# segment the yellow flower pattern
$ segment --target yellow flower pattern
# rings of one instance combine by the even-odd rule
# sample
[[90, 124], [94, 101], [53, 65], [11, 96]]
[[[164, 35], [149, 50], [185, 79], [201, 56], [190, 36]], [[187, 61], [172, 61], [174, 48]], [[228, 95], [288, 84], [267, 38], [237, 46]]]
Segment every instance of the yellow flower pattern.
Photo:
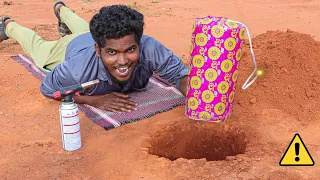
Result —
[[223, 72], [227, 73], [230, 72], [233, 66], [232, 61], [230, 60], [224, 60], [221, 64], [221, 68]]
[[211, 68], [210, 68], [206, 70], [205, 75], [205, 79], [210, 82], [215, 81], [217, 77], [217, 73], [216, 70], [215, 70]]
[[236, 40], [233, 38], [229, 38], [225, 41], [224, 45], [225, 49], [226, 49], [229, 51], [235, 50], [234, 49], [236, 45]]
[[211, 23], [213, 20], [210, 18], [207, 17], [203, 18], [201, 21], [200, 19], [200, 24], [206, 24], [204, 25]]
[[215, 47], [211, 47], [208, 51], [208, 55], [210, 59], [215, 60], [216, 60], [220, 57], [221, 53], [222, 52], [218, 49], [220, 48]]
[[202, 46], [206, 45], [208, 40], [207, 36], [203, 33], [200, 33], [196, 35], [196, 43], [198, 46]]
[[222, 37], [222, 36], [224, 33], [224, 28], [223, 30], [222, 26], [216, 25], [214, 26], [213, 26], [211, 30], [211, 34], [216, 38], [218, 38]]
[[198, 102], [196, 98], [193, 97], [189, 99], [188, 102], [188, 106], [193, 110], [197, 109], [199, 104], [198, 103]]
[[235, 92], [233, 90], [230, 94], [228, 99], [229, 103], [232, 103], [234, 99], [234, 96]]
[[189, 53], [190, 54], [193, 52], [194, 46], [193, 42], [191, 42]]
[[226, 23], [230, 28], [237, 28], [238, 26], [238, 24], [234, 22], [227, 20]]
[[218, 92], [222, 94], [225, 94], [229, 89], [229, 84], [225, 81], [223, 81], [219, 83], [218, 88]]
[[202, 100], [207, 103], [211, 103], [213, 101], [214, 97], [214, 96], [213, 92], [209, 90], [205, 90], [202, 94]]
[[204, 111], [199, 114], [199, 118], [206, 120], [210, 120], [211, 116], [210, 118], [210, 113], [209, 113], [205, 111]]
[[220, 103], [217, 104], [214, 109], [216, 114], [218, 115], [222, 115], [225, 111], [226, 107], [225, 104], [220, 102]]
[[201, 85], [201, 81], [199, 77], [195, 76], [191, 78], [191, 87], [195, 89], [199, 89]]
[[188, 80], [189, 82], [187, 90], [186, 103], [186, 115], [193, 119], [218, 122], [223, 122], [231, 115], [236, 91], [236, 84], [238, 77], [240, 60], [242, 56], [242, 47], [246, 32], [246, 30], [244, 26], [235, 22], [231, 21], [226, 18], [209, 16], [207, 17], [197, 18], [192, 28], [193, 29], [192, 40], [190, 47], [190, 57], [189, 61], [190, 65], [188, 71], [189, 76]]
[[232, 81], [235, 83], [237, 80], [238, 74], [238, 70], [235, 70], [232, 76]]
[[245, 33], [246, 32], [245, 28], [241, 28], [239, 35], [239, 37], [242, 41], [244, 39]]
[[201, 68], [204, 64], [204, 57], [200, 55], [195, 55], [193, 58], [193, 65], [198, 68]]
[[241, 49], [239, 49], [236, 54], [236, 60], [239, 61], [240, 61], [241, 57], [241, 52], [242, 54]]

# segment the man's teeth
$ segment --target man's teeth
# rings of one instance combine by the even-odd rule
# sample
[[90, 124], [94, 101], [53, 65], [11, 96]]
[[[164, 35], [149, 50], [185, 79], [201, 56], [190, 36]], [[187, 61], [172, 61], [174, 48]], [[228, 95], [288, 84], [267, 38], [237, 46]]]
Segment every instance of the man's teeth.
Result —
[[124, 67], [120, 68], [117, 68], [116, 71], [120, 74], [126, 74], [128, 72], [129, 68], [130, 67]]
[[124, 70], [128, 69], [128, 67], [122, 67], [124, 68], [119, 68], [117, 69]]

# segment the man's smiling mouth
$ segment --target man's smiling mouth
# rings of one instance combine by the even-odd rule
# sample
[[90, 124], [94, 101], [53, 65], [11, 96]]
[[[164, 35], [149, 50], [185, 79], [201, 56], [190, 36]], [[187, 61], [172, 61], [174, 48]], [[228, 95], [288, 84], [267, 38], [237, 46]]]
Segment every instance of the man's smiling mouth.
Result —
[[116, 72], [120, 77], [124, 77], [128, 75], [130, 68], [132, 65], [127, 65], [129, 66], [125, 66], [116, 68]]

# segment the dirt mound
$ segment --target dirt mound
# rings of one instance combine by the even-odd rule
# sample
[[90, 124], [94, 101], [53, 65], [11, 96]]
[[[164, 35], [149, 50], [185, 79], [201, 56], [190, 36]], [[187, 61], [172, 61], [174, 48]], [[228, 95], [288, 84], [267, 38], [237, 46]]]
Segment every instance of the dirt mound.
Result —
[[167, 158], [171, 160], [175, 160], [180, 158], [193, 159], [198, 159], [205, 158], [209, 161], [218, 160], [224, 160], [228, 156], [235, 156], [238, 154], [244, 154], [246, 147], [246, 140], [244, 131], [240, 127], [225, 124], [209, 123], [201, 121], [187, 120], [188, 119], [175, 123], [160, 131], [153, 135], [151, 142], [150, 154], [152, 154]]
[[[254, 51], [257, 59], [258, 67], [264, 71], [264, 75], [247, 90], [248, 92], [237, 97], [239, 104], [248, 105], [258, 103], [269, 107], [260, 107], [263, 108], [273, 108], [281, 109], [296, 117], [301, 121], [310, 121], [315, 120], [319, 115], [319, 107], [320, 77], [320, 65], [319, 61], [320, 57], [320, 42], [315, 41], [311, 36], [287, 30], [287, 32], [273, 31], [269, 31], [252, 39]], [[242, 60], [241, 68], [243, 73], [240, 77], [242, 81], [246, 78], [244, 74], [250, 74], [252, 69], [251, 55], [248, 43], [246, 43]], [[245, 100], [248, 95], [252, 98], [249, 102]]]

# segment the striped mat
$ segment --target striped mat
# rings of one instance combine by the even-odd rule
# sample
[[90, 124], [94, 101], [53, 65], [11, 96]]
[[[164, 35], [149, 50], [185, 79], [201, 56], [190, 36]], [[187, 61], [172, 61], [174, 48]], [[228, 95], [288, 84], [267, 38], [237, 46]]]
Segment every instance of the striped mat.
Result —
[[[133, 92], [129, 94], [129, 100], [136, 102], [138, 106], [136, 111], [128, 112], [117, 113], [109, 112], [84, 104], [79, 105], [79, 109], [87, 115], [93, 122], [106, 129], [106, 130], [121, 126], [121, 125], [141, 120], [152, 116], [158, 113], [164, 112], [169, 110], [177, 106], [185, 104], [185, 99], [183, 95], [175, 88], [167, 84], [158, 78], [154, 76], [151, 77], [147, 86], [144, 90], [138, 91]], [[29, 57], [25, 55], [20, 54], [11, 58], [21, 64], [30, 72], [41, 81], [46, 75], [46, 71], [38, 68], [33, 61]]]

